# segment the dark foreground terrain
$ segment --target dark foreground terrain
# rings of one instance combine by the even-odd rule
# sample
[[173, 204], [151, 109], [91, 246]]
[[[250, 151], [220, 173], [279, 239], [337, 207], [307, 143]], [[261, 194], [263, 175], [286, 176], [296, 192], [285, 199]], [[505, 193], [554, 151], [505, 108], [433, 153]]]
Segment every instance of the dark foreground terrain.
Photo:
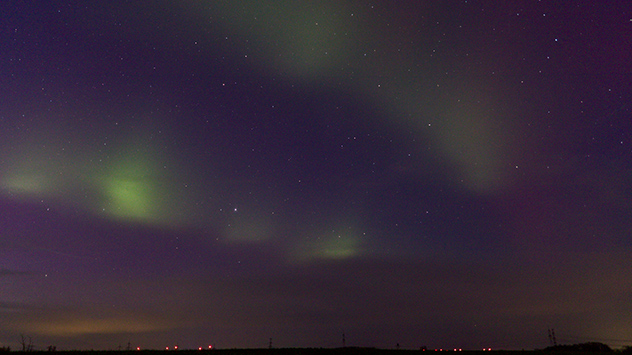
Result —
[[[112, 350], [106, 351], [56, 351], [53, 355], [167, 355], [167, 353], [176, 353], [179, 355], [419, 355], [425, 353], [437, 353], [454, 352], [452, 351], [418, 350], [407, 350], [364, 348], [348, 347], [346, 348], [290, 348], [268, 349], [231, 349], [201, 350], [153, 350], [119, 351]], [[465, 350], [458, 352], [470, 355], [492, 355], [489, 353], [512, 355], [517, 355], [521, 354], [528, 355], [605, 355], [602, 351], [579, 351], [548, 350], [508, 351], [510, 350], [481, 351]], [[610, 352], [612, 355], [618, 352]]]

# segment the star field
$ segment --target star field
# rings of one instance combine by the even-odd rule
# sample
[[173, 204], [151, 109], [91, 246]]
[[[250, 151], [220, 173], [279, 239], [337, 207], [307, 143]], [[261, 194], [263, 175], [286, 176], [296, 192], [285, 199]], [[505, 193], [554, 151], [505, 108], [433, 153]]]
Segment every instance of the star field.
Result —
[[129, 342], [135, 348], [265, 347], [271, 337], [276, 347], [340, 347], [343, 331], [348, 345], [394, 348], [530, 349], [548, 347], [547, 329], [555, 328], [560, 343], [599, 341], [617, 347], [631, 344], [629, 314], [632, 189], [631, 51], [632, 7], [627, 1], [590, 2], [526, 1], [410, 1], [395, 4], [381, 1], [261, 1], [99, 2], [88, 1], [8, 2], [1, 4], [0, 104], [0, 347], [19, 349], [20, 334], [31, 337], [36, 349], [114, 349]]

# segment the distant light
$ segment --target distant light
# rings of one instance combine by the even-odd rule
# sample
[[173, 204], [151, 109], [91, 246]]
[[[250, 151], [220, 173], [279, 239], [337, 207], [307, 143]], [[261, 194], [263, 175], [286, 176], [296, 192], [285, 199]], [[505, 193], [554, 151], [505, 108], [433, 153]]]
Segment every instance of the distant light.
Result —
[[165, 350], [169, 350], [169, 347], [166, 347]]
[[174, 350], [177, 350], [178, 348], [178, 346], [174, 346]]
[[209, 345], [208, 348], [211, 349], [212, 349], [212, 345]]
[[137, 351], [140, 351], [140, 347], [137, 347]]
[[197, 349], [201, 351], [202, 349], [202, 347], [200, 347]]

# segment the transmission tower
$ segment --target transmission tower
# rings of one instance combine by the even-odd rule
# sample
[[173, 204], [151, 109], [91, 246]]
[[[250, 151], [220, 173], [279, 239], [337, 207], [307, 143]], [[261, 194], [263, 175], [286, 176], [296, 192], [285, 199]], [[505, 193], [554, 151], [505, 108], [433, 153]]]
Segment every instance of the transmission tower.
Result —
[[555, 335], [555, 331], [553, 328], [549, 328], [548, 330], [548, 334], [549, 340], [551, 346], [557, 346], [556, 336]]

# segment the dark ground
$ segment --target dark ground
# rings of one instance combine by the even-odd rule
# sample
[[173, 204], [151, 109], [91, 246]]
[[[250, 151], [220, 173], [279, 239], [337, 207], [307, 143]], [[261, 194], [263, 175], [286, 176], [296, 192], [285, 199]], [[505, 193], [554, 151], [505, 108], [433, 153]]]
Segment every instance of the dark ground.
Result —
[[[452, 351], [435, 351], [434, 349], [422, 351], [418, 350], [384, 349], [352, 347], [345, 348], [293, 348], [271, 349], [232, 349], [198, 350], [172, 350], [168, 351], [160, 350], [118, 351], [114, 350], [98, 351], [56, 351], [55, 355], [130, 355], [133, 353], [137, 355], [156, 355], [170, 352], [172, 353], [176, 352], [180, 355], [190, 355], [204, 353], [212, 353], [212, 355], [396, 355], [410, 355], [424, 353], [443, 353]], [[537, 353], [537, 355], [557, 355], [580, 354], [584, 355], [603, 354], [603, 352], [552, 351], [540, 350], [499, 350], [493, 351], [465, 350], [460, 353], [466, 353], [469, 355], [489, 355], [490, 353], [511, 355], [513, 353]]]

